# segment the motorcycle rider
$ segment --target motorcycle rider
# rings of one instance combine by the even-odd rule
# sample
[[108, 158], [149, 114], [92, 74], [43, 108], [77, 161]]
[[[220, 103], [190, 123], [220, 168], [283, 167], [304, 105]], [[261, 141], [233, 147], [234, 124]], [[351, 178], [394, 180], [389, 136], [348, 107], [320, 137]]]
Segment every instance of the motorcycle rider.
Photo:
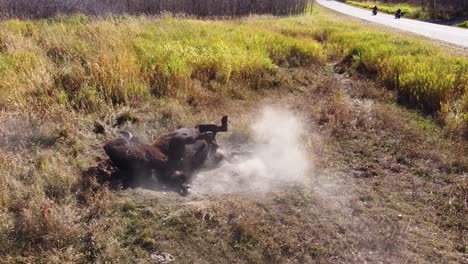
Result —
[[375, 5], [372, 10], [372, 14], [375, 15], [377, 15], [378, 7]]
[[395, 14], [395, 18], [398, 19], [400, 19], [401, 15], [401, 9], [398, 9]]

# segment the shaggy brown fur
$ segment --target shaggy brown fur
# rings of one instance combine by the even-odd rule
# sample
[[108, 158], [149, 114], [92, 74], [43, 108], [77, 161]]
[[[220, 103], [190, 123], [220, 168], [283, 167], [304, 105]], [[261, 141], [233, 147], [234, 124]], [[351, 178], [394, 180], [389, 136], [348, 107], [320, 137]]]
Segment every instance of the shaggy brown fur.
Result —
[[221, 121], [221, 127], [214, 124], [206, 124], [198, 125], [193, 128], [180, 128], [173, 132], [165, 134], [160, 137], [152, 144], [145, 144], [128, 132], [122, 132], [123, 137], [112, 140], [108, 142], [104, 145], [104, 149], [110, 160], [114, 166], [123, 171], [127, 171], [132, 178], [135, 174], [150, 176], [154, 171], [157, 178], [164, 181], [176, 181], [182, 184], [188, 183], [192, 177], [195, 170], [200, 169], [208, 158], [213, 157], [217, 163], [223, 158], [216, 154], [218, 146], [215, 140], [216, 133], [221, 132], [226, 132], [228, 117], [224, 115]]

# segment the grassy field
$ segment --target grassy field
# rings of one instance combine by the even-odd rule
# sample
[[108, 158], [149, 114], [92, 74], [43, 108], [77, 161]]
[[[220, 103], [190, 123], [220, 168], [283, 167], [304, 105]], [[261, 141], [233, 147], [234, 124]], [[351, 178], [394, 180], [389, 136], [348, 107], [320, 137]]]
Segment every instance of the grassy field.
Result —
[[[235, 258], [245, 262], [327, 262], [400, 261], [408, 258], [416, 262], [462, 261], [466, 256], [466, 170], [466, 138], [468, 134], [468, 59], [420, 40], [376, 31], [358, 24], [346, 23], [327, 14], [315, 12], [311, 15], [286, 18], [255, 16], [233, 20], [198, 20], [167, 15], [158, 18], [123, 16], [93, 17], [77, 15], [38, 20], [5, 20], [0, 22], [0, 202], [0, 262], [37, 262], [52, 263], [75, 262], [149, 262], [151, 253], [157, 251], [171, 252], [182, 264], [201, 259], [224, 264]], [[130, 129], [147, 141], [179, 125], [192, 125], [199, 121], [216, 120], [225, 111], [235, 117], [232, 124], [233, 134], [240, 133], [261, 100], [293, 106], [310, 118], [309, 131], [316, 131], [323, 142], [308, 150], [317, 157], [315, 185], [283, 190], [263, 196], [228, 195], [217, 197], [185, 199], [174, 194], [149, 194], [140, 190], [114, 190], [82, 177], [82, 173], [104, 155], [101, 145], [122, 129]], [[366, 99], [376, 106], [370, 116], [366, 115]], [[397, 102], [421, 113], [398, 107]], [[352, 180], [340, 175], [358, 175]], [[325, 188], [314, 192], [316, 186]], [[352, 189], [353, 195], [344, 195]]]
[[413, 6], [406, 3], [395, 4], [389, 3], [362, 2], [352, 1], [346, 1], [348, 4], [359, 7], [368, 9], [372, 9], [377, 4], [379, 11], [390, 14], [394, 14], [397, 9], [402, 9], [402, 17], [417, 19], [424, 20], [429, 18], [429, 14], [427, 12], [423, 11], [421, 7]]
[[[285, 19], [246, 19], [238, 21], [204, 21], [166, 17], [155, 20], [127, 17], [109, 17], [105, 19], [94, 19], [80, 16], [58, 17], [48, 20], [31, 21], [9, 20], [1, 22], [0, 45], [0, 88], [3, 94], [0, 103], [1, 109], [18, 109], [39, 111], [60, 108], [89, 113], [99, 111], [101, 107], [124, 104], [131, 106], [152, 98], [180, 98], [196, 97], [198, 93], [188, 92], [196, 82], [208, 83], [215, 87], [226, 84], [239, 85], [248, 90], [270, 87], [276, 80], [278, 67], [304, 66], [315, 62], [338, 61], [363, 74], [372, 75], [392, 89], [397, 89], [402, 100], [415, 107], [439, 116], [452, 129], [466, 132], [468, 102], [467, 83], [468, 58], [455, 56], [420, 41], [377, 32], [341, 22], [333, 21], [324, 16], [317, 15]], [[240, 93], [237, 88], [229, 92]]]
[[2, 48], [0, 74], [0, 88], [6, 96], [2, 98], [0, 104], [2, 108], [47, 108], [58, 106], [86, 112], [95, 112], [103, 105], [134, 104], [151, 98], [175, 98], [189, 96], [188, 90], [195, 80], [220, 84], [233, 83], [242, 83], [247, 88], [255, 89], [264, 86], [269, 86], [269, 80], [274, 78], [278, 65], [305, 65], [317, 61], [325, 61], [325, 54], [322, 45], [312, 39], [302, 41], [282, 34], [246, 27], [236, 27], [234, 23], [177, 19], [168, 16], [155, 20], [145, 18], [119, 17], [110, 17], [103, 20], [77, 16], [72, 17], [60, 17], [50, 20], [41, 20], [37, 22], [10, 20], [1, 23], [2, 32], [0, 38]]

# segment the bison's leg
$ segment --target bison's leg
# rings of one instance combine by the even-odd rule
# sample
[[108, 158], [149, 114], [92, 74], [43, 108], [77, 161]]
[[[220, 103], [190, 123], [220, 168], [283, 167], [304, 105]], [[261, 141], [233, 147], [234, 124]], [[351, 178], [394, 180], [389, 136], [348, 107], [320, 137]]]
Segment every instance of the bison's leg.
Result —
[[209, 159], [208, 159], [210, 163], [209, 165], [212, 167], [216, 167], [218, 164], [224, 160], [228, 159], [227, 158], [225, 154], [224, 150], [220, 149], [219, 146], [217, 147], [213, 147], [213, 151], [210, 151]]
[[228, 130], [228, 115], [224, 115], [221, 120], [222, 125], [221, 126], [219, 131], [217, 132], [227, 132]]
[[199, 141], [193, 145], [194, 150], [195, 150], [192, 156], [190, 161], [187, 165], [190, 167], [185, 169], [191, 169], [189, 170], [193, 171], [199, 168], [200, 168], [207, 159], [210, 151], [209, 146], [209, 144], [203, 141]]
[[199, 132], [192, 128], [189, 129], [183, 128], [175, 131], [170, 141], [170, 144], [173, 144], [183, 146], [196, 143], [197, 141], [202, 140], [208, 141], [213, 139], [213, 135], [214, 133], [210, 131]]
[[185, 146], [193, 144], [199, 141], [204, 141], [208, 142], [212, 140], [214, 135], [213, 133], [209, 131], [200, 133], [197, 129], [192, 128], [190, 129], [184, 128], [177, 130], [173, 133], [171, 140], [170, 138], [169, 146], [167, 151], [167, 155], [171, 158], [176, 160], [180, 160], [183, 156], [185, 152]]
[[215, 139], [216, 134], [219, 132], [227, 132], [228, 130], [228, 116], [226, 115], [222, 117], [221, 122], [221, 126], [220, 126], [213, 124], [200, 124], [196, 126], [201, 133], [206, 132], [212, 132]]
[[191, 144], [187, 146], [187, 150], [184, 154], [183, 158], [181, 161], [182, 166], [182, 170], [175, 171], [172, 176], [172, 180], [178, 183], [180, 187], [180, 191], [181, 195], [188, 195], [191, 190], [191, 184], [193, 180], [195, 175], [195, 171], [201, 167], [207, 159], [209, 152], [209, 146], [205, 141], [199, 140], [195, 144]]
[[181, 195], [185, 196], [191, 193], [191, 185], [189, 181], [189, 179], [192, 176], [179, 170], [178, 171], [174, 171], [170, 176], [171, 181], [177, 183], [180, 189], [179, 191]]

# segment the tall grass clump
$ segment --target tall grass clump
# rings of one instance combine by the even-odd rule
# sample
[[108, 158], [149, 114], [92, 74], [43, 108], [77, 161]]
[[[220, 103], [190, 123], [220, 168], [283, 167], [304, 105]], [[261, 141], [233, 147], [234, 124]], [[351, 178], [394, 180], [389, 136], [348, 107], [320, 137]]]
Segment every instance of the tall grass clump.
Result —
[[465, 21], [456, 25], [459, 27], [466, 28], [468, 28], [468, 21]]

